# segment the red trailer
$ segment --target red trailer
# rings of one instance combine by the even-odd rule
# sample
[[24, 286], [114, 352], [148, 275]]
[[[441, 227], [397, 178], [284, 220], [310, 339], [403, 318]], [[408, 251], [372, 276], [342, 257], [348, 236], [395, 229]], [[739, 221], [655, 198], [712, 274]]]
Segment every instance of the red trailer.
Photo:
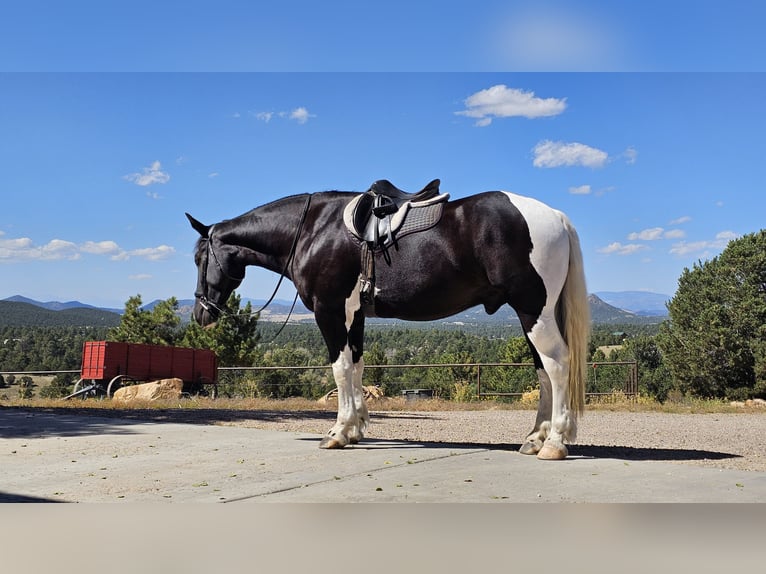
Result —
[[204, 385], [212, 385], [212, 396], [217, 395], [217, 357], [213, 351], [202, 349], [197, 349], [159, 345], [104, 341], [86, 341], [83, 346], [81, 377], [75, 385], [73, 394], [68, 397], [104, 394], [110, 397], [119, 386], [133, 382], [145, 382], [168, 378], [178, 378], [184, 380], [184, 389], [189, 392], [199, 392], [205, 390]]

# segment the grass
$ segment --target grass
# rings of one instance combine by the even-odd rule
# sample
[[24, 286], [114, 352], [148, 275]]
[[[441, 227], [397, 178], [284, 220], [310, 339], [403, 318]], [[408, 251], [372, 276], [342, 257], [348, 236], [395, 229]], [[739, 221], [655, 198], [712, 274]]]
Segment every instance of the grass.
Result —
[[[336, 412], [338, 402], [330, 400], [326, 405], [310, 399], [298, 398], [279, 399], [253, 398], [241, 399], [192, 397], [175, 400], [166, 400], [125, 403], [98, 399], [77, 400], [45, 399], [41, 398], [0, 400], [0, 406], [48, 409], [91, 409], [103, 411], [149, 410], [242, 410], [282, 412], [301, 411]], [[731, 406], [728, 401], [681, 397], [661, 403], [647, 396], [629, 397], [619, 391], [609, 395], [589, 396], [587, 400], [586, 411], [686, 413], [690, 414], [764, 412], [764, 408], [756, 406]], [[402, 397], [388, 397], [368, 402], [368, 407], [374, 411], [420, 411], [424, 412], [443, 411], [522, 410], [537, 410], [537, 396], [533, 393], [526, 393], [522, 399], [512, 401], [487, 398], [469, 401], [451, 401], [437, 398], [408, 401]]]

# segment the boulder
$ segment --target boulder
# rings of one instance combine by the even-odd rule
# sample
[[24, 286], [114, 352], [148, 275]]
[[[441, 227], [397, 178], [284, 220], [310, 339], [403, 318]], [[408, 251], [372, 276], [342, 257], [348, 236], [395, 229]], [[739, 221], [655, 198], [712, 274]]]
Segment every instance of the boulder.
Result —
[[170, 378], [142, 384], [124, 386], [116, 390], [113, 394], [113, 400], [121, 402], [142, 401], [152, 401], [160, 399], [177, 399], [181, 397], [183, 386], [183, 381], [178, 378]]
[[[385, 398], [383, 391], [380, 387], [371, 385], [372, 386], [363, 386], [364, 395], [365, 401], [370, 401], [381, 400]], [[326, 404], [333, 399], [337, 401], [337, 389], [333, 389], [322, 397], [316, 401], [321, 404]]]

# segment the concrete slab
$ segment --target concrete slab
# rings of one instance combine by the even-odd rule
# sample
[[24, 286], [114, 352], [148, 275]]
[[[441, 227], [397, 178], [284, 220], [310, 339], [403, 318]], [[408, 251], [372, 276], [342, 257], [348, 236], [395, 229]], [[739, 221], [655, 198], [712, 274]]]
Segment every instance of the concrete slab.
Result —
[[335, 452], [317, 449], [321, 435], [236, 427], [154, 422], [102, 417], [0, 410], [0, 501], [97, 502], [577, 502], [766, 502], [766, 473], [706, 468], [687, 464], [591, 457], [591, 448], [560, 462], [543, 462], [501, 446], [373, 440]]

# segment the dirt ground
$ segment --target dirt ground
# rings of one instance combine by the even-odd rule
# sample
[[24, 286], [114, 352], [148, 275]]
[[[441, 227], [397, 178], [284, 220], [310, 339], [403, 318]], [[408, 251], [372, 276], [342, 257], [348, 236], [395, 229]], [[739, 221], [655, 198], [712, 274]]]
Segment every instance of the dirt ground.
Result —
[[[638, 460], [655, 460], [712, 467], [766, 472], [766, 409], [754, 411], [694, 414], [689, 413], [641, 412], [597, 410], [586, 411], [580, 422], [577, 442], [570, 446], [570, 453], [599, 457], [614, 457]], [[536, 412], [527, 409], [435, 410], [431, 407], [376, 410], [373, 402], [371, 406], [371, 423], [366, 436], [374, 439], [504, 445], [511, 449], [518, 448], [533, 425]], [[336, 415], [334, 404], [323, 408], [280, 405], [277, 409], [266, 406], [238, 408], [208, 408], [204, 407], [188, 408], [178, 405], [173, 408], [61, 408], [61, 411], [113, 417], [209, 425], [229, 425], [263, 429], [322, 434], [333, 425]], [[55, 413], [59, 408], [47, 406], [42, 409]]]

